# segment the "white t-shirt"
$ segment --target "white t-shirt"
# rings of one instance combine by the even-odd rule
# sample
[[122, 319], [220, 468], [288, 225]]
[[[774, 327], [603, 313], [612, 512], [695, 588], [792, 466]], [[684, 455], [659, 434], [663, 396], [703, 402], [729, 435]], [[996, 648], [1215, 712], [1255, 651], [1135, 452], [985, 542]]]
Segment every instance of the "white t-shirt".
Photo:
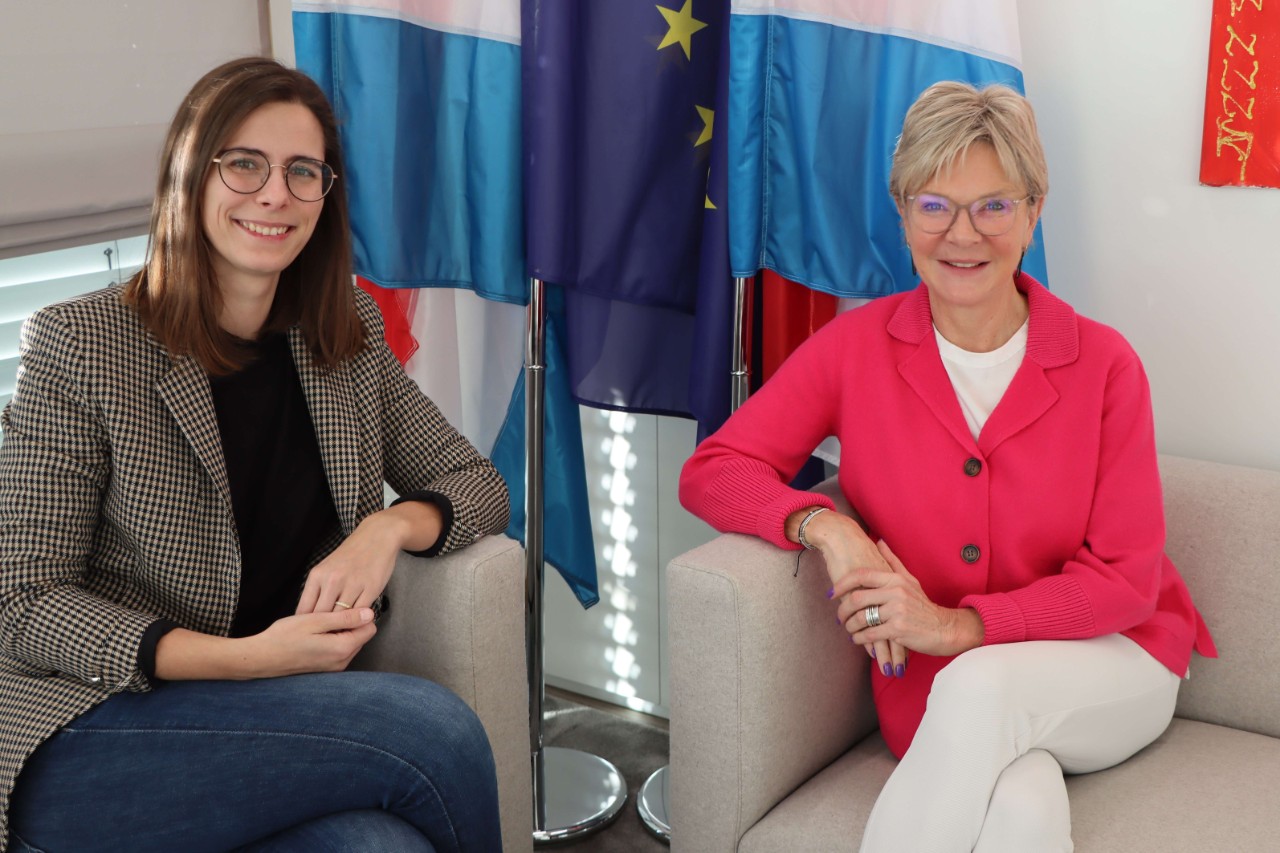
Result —
[[976, 441], [983, 426], [1009, 386], [1025, 355], [1029, 320], [1003, 345], [990, 352], [974, 353], [960, 348], [945, 339], [935, 326], [935, 335], [944, 366], [951, 381], [972, 436]]

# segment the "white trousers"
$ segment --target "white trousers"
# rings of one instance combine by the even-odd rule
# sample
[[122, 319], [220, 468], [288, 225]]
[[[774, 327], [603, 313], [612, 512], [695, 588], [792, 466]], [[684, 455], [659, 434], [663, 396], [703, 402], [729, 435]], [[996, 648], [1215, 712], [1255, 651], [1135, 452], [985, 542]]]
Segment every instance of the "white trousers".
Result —
[[1086, 640], [1025, 642], [982, 647], [960, 655], [936, 676], [923, 719], [913, 743], [879, 795], [862, 839], [861, 853], [1057, 853], [1072, 850], [1069, 808], [1063, 773], [1088, 773], [1119, 764], [1157, 738], [1171, 722], [1180, 679], [1128, 638], [1116, 634]]

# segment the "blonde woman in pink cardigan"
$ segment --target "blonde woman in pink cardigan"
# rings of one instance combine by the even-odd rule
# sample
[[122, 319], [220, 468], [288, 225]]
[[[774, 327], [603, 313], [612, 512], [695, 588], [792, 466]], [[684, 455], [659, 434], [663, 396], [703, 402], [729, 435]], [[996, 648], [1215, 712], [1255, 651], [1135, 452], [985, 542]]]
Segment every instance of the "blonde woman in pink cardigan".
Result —
[[[1070, 851], [1070, 814], [1063, 774], [1095, 771], [1120, 763], [1158, 737], [1168, 725], [1193, 649], [1214, 656], [1213, 642], [1174, 566], [1164, 554], [1164, 523], [1148, 382], [1138, 357], [1117, 331], [1080, 316], [1020, 269], [1048, 190], [1047, 169], [1030, 104], [1012, 89], [947, 82], [927, 89], [907, 114], [889, 180], [921, 286], [841, 315], [821, 330], [687, 462], [681, 480], [681, 502], [720, 530], [755, 534], [784, 548], [820, 550], [833, 585], [833, 611], [854, 642], [874, 658], [874, 691], [883, 737], [901, 762], [878, 798], [862, 841], [862, 851]], [[815, 447], [832, 434], [841, 440], [840, 486], [863, 522], [838, 514], [827, 498], [786, 486]]]

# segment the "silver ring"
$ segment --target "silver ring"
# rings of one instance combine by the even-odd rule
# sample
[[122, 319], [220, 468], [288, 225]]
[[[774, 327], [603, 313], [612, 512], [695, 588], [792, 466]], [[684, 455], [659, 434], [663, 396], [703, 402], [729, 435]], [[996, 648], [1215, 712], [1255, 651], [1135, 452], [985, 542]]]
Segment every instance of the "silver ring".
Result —
[[335, 601], [334, 606], [336, 607], [340, 607], [344, 609], [351, 609], [353, 605], [340, 601]]
[[879, 615], [878, 609], [878, 605], [872, 605], [865, 608], [864, 613], [866, 623], [868, 627], [877, 627], [883, 623]]

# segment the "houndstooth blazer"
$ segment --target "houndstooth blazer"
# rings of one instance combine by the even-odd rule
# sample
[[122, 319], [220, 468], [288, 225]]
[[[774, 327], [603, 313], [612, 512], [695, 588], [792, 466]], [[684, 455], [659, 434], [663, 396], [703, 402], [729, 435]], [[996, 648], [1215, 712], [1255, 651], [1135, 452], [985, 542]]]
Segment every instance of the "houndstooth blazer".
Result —
[[[42, 309], [24, 325], [16, 392], [0, 417], [5, 437], [0, 449], [0, 851], [7, 847], [9, 798], [23, 763], [43, 740], [86, 710], [117, 692], [151, 689], [135, 659], [144, 630], [160, 616], [196, 631], [226, 636], [238, 602], [240, 555], [220, 437], [207, 374], [189, 357], [172, 358], [112, 288]], [[356, 291], [367, 346], [360, 354], [331, 372], [315, 367], [298, 328], [289, 337], [341, 528], [321, 552], [328, 553], [366, 516], [384, 507], [383, 479], [401, 494], [429, 488], [452, 501], [453, 516], [441, 554], [504, 528], [510, 512], [506, 487], [492, 465], [455, 431], [403, 371], [382, 339], [382, 319], [371, 297]]]

